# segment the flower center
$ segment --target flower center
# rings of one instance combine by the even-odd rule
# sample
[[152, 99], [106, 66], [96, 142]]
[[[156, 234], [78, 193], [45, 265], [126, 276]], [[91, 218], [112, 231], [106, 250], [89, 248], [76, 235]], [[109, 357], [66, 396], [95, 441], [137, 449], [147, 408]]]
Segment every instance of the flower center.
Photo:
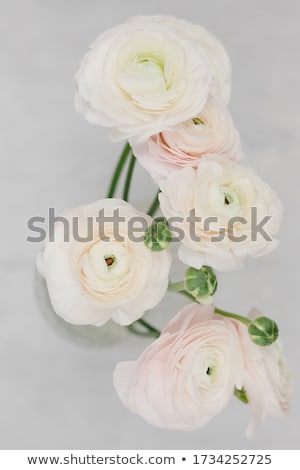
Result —
[[114, 240], [109, 242], [100, 241], [94, 244], [84, 257], [82, 265], [82, 275], [86, 286], [89, 285], [91, 289], [94, 289], [96, 284], [110, 283], [113, 281], [119, 281], [127, 276], [131, 268], [131, 263], [130, 254], [126, 246]]
[[[118, 82], [123, 90], [130, 96], [135, 104], [145, 109], [157, 109], [165, 104], [161, 100], [162, 94], [170, 87], [173, 75], [169, 73], [165, 63], [164, 56], [158, 54], [154, 52], [135, 51], [135, 53], [129, 55], [127, 61], [122, 68], [122, 70], [118, 77]], [[139, 49], [152, 46], [150, 44], [140, 45]]]
[[115, 263], [115, 258], [112, 256], [108, 256], [110, 257], [105, 257], [104, 259], [106, 263], [106, 264], [108, 267], [113, 265], [114, 261]]
[[199, 125], [205, 125], [205, 121], [201, 118], [193, 118], [192, 120], [194, 124], [194, 125], [198, 126]]
[[224, 203], [225, 205], [229, 205], [234, 202], [234, 200], [232, 196], [230, 194], [226, 193], [224, 195]]
[[[231, 187], [227, 184], [225, 185], [221, 185], [216, 181], [210, 184], [207, 191], [207, 203], [211, 213], [217, 216], [226, 218], [236, 216], [240, 213], [242, 201], [241, 201], [238, 193]], [[220, 220], [217, 222], [220, 223]]]
[[207, 376], [208, 375], [212, 375], [213, 371], [213, 367], [208, 367], [206, 371]]
[[164, 69], [164, 64], [162, 60], [161, 59], [150, 54], [143, 54], [138, 56], [137, 56], [135, 60], [139, 64], [148, 69], [151, 68], [155, 67], [159, 68], [162, 73]]
[[223, 187], [222, 189], [224, 196], [224, 202], [225, 206], [229, 206], [229, 205], [234, 203], [237, 202], [238, 198], [234, 191], [230, 190], [228, 192], [228, 189]]

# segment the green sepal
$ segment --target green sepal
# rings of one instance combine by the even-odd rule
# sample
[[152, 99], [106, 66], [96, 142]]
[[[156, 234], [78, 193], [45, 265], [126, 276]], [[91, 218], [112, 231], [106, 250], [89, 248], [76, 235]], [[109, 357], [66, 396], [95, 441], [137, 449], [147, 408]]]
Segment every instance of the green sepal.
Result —
[[156, 220], [150, 225], [145, 233], [145, 237], [144, 242], [147, 247], [151, 250], [157, 252], [165, 250], [169, 245], [172, 240], [172, 235], [168, 227], [167, 221], [164, 217]]
[[234, 392], [234, 396], [236, 396], [239, 400], [245, 404], [248, 404], [249, 402], [249, 400], [246, 392], [244, 388], [240, 389], [235, 388]]
[[194, 298], [201, 303], [210, 303], [211, 297], [215, 292], [217, 288], [217, 279], [215, 274], [213, 270], [208, 266], [203, 265], [200, 269], [198, 269], [191, 267], [186, 270], [184, 281], [184, 286], [186, 291], [193, 295]]
[[279, 329], [277, 325], [274, 321], [267, 317], [262, 316], [257, 318], [253, 321], [252, 321], [248, 327], [248, 331], [251, 339], [254, 343], [260, 346], [266, 346], [271, 344], [276, 341], [279, 335]]

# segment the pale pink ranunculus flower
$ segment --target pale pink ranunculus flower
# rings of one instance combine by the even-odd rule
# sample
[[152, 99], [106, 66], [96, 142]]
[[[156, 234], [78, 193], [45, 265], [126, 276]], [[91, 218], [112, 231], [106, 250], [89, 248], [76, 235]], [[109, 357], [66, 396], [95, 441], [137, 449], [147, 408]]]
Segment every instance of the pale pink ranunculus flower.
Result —
[[228, 57], [221, 43], [214, 35], [203, 28], [171, 16], [159, 15], [131, 17], [125, 22], [102, 33], [91, 46], [84, 58], [76, 75], [78, 90], [75, 99], [76, 108], [91, 123], [111, 128], [110, 138], [115, 141], [126, 139], [137, 142], [143, 142], [152, 135], [195, 116], [203, 109], [210, 94], [225, 105], [229, 101], [231, 82], [231, 69]]
[[[287, 415], [289, 411], [292, 394], [292, 382], [290, 373], [284, 355], [281, 341], [278, 339], [269, 346], [258, 346], [252, 342], [249, 336], [247, 327], [240, 322], [234, 321], [240, 336], [244, 364], [243, 371], [243, 387], [247, 395], [252, 413], [252, 417], [247, 430], [247, 436], [252, 438], [263, 420], [269, 415], [276, 417], [283, 417]], [[263, 315], [257, 310], [253, 308], [247, 317], [252, 320]]]
[[137, 361], [122, 362], [117, 365], [114, 374], [114, 384], [118, 394], [125, 406], [151, 424], [163, 428], [182, 430], [190, 430], [202, 427], [216, 415], [224, 409], [233, 395], [235, 387], [240, 388], [242, 384], [242, 358], [239, 337], [233, 323], [226, 318], [214, 314], [214, 307], [195, 304], [190, 304], [181, 310], [163, 330], [160, 337], [144, 350]]
[[282, 214], [282, 204], [274, 191], [251, 169], [220, 155], [209, 155], [200, 159], [197, 169], [186, 167], [176, 172], [170, 173], [165, 179], [160, 181], [161, 192], [159, 198], [162, 212], [169, 221], [169, 227], [183, 232], [181, 244], [177, 253], [182, 262], [198, 269], [203, 265], [208, 265], [219, 271], [229, 271], [243, 268], [248, 257], [256, 257], [266, 255], [275, 249], [278, 244], [276, 237], [279, 230]]
[[[88, 324], [101, 326], [110, 319], [122, 325], [127, 325], [142, 317], [146, 310], [153, 308], [159, 303], [167, 290], [171, 260], [168, 250], [156, 253], [146, 247], [139, 227], [139, 232], [129, 235], [130, 226], [128, 221], [137, 217], [145, 222], [145, 227], [152, 222], [152, 218], [138, 211], [128, 203], [118, 199], [103, 199], [92, 203], [78, 207], [62, 214], [68, 222], [70, 227], [68, 240], [64, 241], [66, 234], [63, 224], [59, 222], [55, 225], [54, 241], [46, 241], [44, 248], [38, 257], [37, 266], [40, 273], [45, 277], [52, 306], [56, 313], [69, 323], [80, 325]], [[120, 221], [117, 227], [113, 217], [117, 210]]]
[[183, 168], [187, 166], [197, 168], [200, 160], [203, 156], [211, 154], [218, 154], [235, 161], [239, 161], [242, 157], [240, 137], [228, 110], [221, 105], [214, 99], [210, 97], [203, 111], [198, 115], [173, 127], [158, 134], [152, 136], [145, 142], [138, 145], [133, 145], [133, 153], [138, 159], [140, 163], [150, 174], [157, 181], [166, 177], [171, 171], [175, 171]]

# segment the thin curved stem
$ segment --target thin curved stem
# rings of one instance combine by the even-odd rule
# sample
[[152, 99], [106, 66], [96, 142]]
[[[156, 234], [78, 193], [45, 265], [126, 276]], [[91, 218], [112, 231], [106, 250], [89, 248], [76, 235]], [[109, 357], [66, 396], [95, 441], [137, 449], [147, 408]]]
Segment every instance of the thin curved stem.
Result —
[[[225, 311], [216, 307], [215, 306], [214, 312], [225, 317], [232, 318], [241, 322], [248, 326], [249, 325], [251, 324], [251, 320], [243, 316], [230, 312]], [[182, 284], [185, 284], [182, 282], [176, 282], [178, 283], [169, 284], [168, 291], [173, 292], [177, 292], [187, 297], [191, 300], [195, 302], [197, 302], [193, 295], [186, 291], [186, 290], [182, 289]]]
[[136, 158], [132, 153], [128, 168], [124, 186], [123, 193], [123, 199], [124, 201], [128, 201], [129, 194], [131, 183], [133, 173], [136, 161]]
[[158, 336], [156, 337], [159, 337], [161, 333], [158, 329], [151, 325], [149, 323], [142, 319], [139, 319], [138, 322], [150, 331], [153, 332], [151, 333]]
[[251, 322], [248, 318], [241, 316], [240, 315], [225, 311], [216, 307], [215, 308], [215, 313], [223, 316], [235, 319], [243, 323], [248, 326]]
[[188, 298], [194, 302], [196, 302], [195, 297], [191, 294], [185, 290], [181, 290], [177, 291], [177, 292], [183, 295]]
[[152, 217], [154, 216], [159, 206], [159, 200], [158, 198], [159, 192], [158, 190], [153, 201], [147, 212], [148, 215]]
[[123, 149], [119, 158], [119, 160], [115, 168], [109, 187], [107, 194], [107, 198], [111, 198], [114, 197], [117, 185], [121, 174], [125, 164], [128, 156], [129, 156], [131, 149], [129, 143], [126, 143]]
[[[153, 337], [157, 338], [160, 336], [161, 332], [157, 329], [144, 320], [140, 319], [128, 326], [128, 329], [133, 333], [140, 336]], [[146, 330], [147, 331], [142, 331], [139, 329], [135, 327], [139, 325], [142, 325]]]
[[178, 292], [182, 293], [185, 292], [184, 287], [184, 281], [180, 281], [178, 282], [172, 283], [170, 282], [168, 287], [168, 291], [173, 292]]

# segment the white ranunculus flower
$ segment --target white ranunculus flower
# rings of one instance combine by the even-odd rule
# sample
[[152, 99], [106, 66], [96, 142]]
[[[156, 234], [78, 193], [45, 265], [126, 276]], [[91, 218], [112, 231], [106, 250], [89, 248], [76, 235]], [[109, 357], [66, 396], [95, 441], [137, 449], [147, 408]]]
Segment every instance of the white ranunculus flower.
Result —
[[[188, 167], [170, 175], [159, 183], [161, 188], [160, 199], [162, 212], [167, 219], [174, 217], [181, 217], [183, 222], [169, 220], [173, 226], [182, 229], [185, 235], [178, 252], [179, 258], [186, 264], [199, 269], [204, 263], [220, 271], [229, 271], [243, 267], [248, 256], [256, 257], [264, 255], [274, 250], [278, 243], [275, 237], [279, 229], [282, 213], [282, 205], [274, 191], [250, 169], [220, 156], [214, 155], [201, 158], [197, 170]], [[189, 216], [198, 218], [192, 222]]]
[[219, 154], [233, 160], [238, 161], [242, 158], [242, 154], [239, 134], [234, 124], [229, 111], [212, 98], [210, 97], [207, 102], [206, 106], [200, 114], [187, 121], [182, 122], [170, 129], [150, 137], [147, 141], [133, 147], [134, 154], [138, 159], [141, 164], [150, 174], [157, 181], [166, 177], [171, 171], [175, 171], [184, 167], [189, 166], [197, 168], [199, 162], [202, 157], [211, 154]]
[[139, 142], [145, 141], [150, 136], [188, 119], [198, 115], [204, 107], [209, 93], [227, 102], [230, 69], [226, 53], [218, 40], [204, 29], [168, 16], [139, 16], [130, 19], [126, 22], [108, 30], [99, 36], [83, 59], [81, 66], [76, 76], [78, 91], [75, 100], [77, 110], [85, 116], [89, 122], [112, 128], [111, 136], [112, 140], [130, 139]]
[[156, 426], [169, 429], [184, 430], [191, 430], [202, 427], [225, 408], [232, 398], [235, 387], [240, 389], [242, 384], [243, 364], [239, 337], [233, 323], [228, 319], [214, 314], [214, 307], [201, 305], [193, 303], [183, 308], [163, 330], [160, 337], [150, 345], [144, 351], [136, 361], [122, 362], [117, 365], [114, 374], [114, 384], [121, 400], [131, 411], [140, 415], [148, 422]]
[[[289, 411], [292, 394], [292, 382], [290, 373], [284, 355], [281, 342], [278, 338], [272, 345], [260, 347], [254, 344], [251, 340], [248, 333], [247, 327], [239, 322], [234, 322], [238, 330], [242, 347], [244, 364], [243, 371], [243, 387], [246, 392], [252, 412], [252, 418], [248, 427], [247, 432], [248, 437], [253, 437], [260, 424], [268, 415], [278, 417], [283, 417], [287, 415]], [[248, 316], [252, 320], [263, 315], [258, 310], [252, 309]]]
[[[78, 207], [63, 214], [70, 227], [68, 240], [64, 241], [66, 234], [63, 224], [59, 222], [55, 225], [54, 241], [47, 241], [43, 250], [38, 258], [38, 269], [45, 278], [51, 302], [55, 312], [69, 322], [75, 324], [85, 324], [102, 325], [111, 318], [120, 325], [127, 325], [143, 316], [144, 312], [158, 304], [167, 290], [171, 258], [167, 251], [153, 252], [144, 245], [140, 222], [134, 226], [140, 232], [129, 235], [129, 220], [138, 217], [144, 220], [146, 225], [151, 224], [152, 218], [136, 210], [129, 203], [116, 199], [104, 199], [94, 203]], [[103, 213], [98, 213], [104, 209], [104, 217], [108, 218], [114, 216], [114, 211], [119, 210], [120, 223], [119, 228], [112, 222], [107, 221], [101, 226], [103, 219]]]

